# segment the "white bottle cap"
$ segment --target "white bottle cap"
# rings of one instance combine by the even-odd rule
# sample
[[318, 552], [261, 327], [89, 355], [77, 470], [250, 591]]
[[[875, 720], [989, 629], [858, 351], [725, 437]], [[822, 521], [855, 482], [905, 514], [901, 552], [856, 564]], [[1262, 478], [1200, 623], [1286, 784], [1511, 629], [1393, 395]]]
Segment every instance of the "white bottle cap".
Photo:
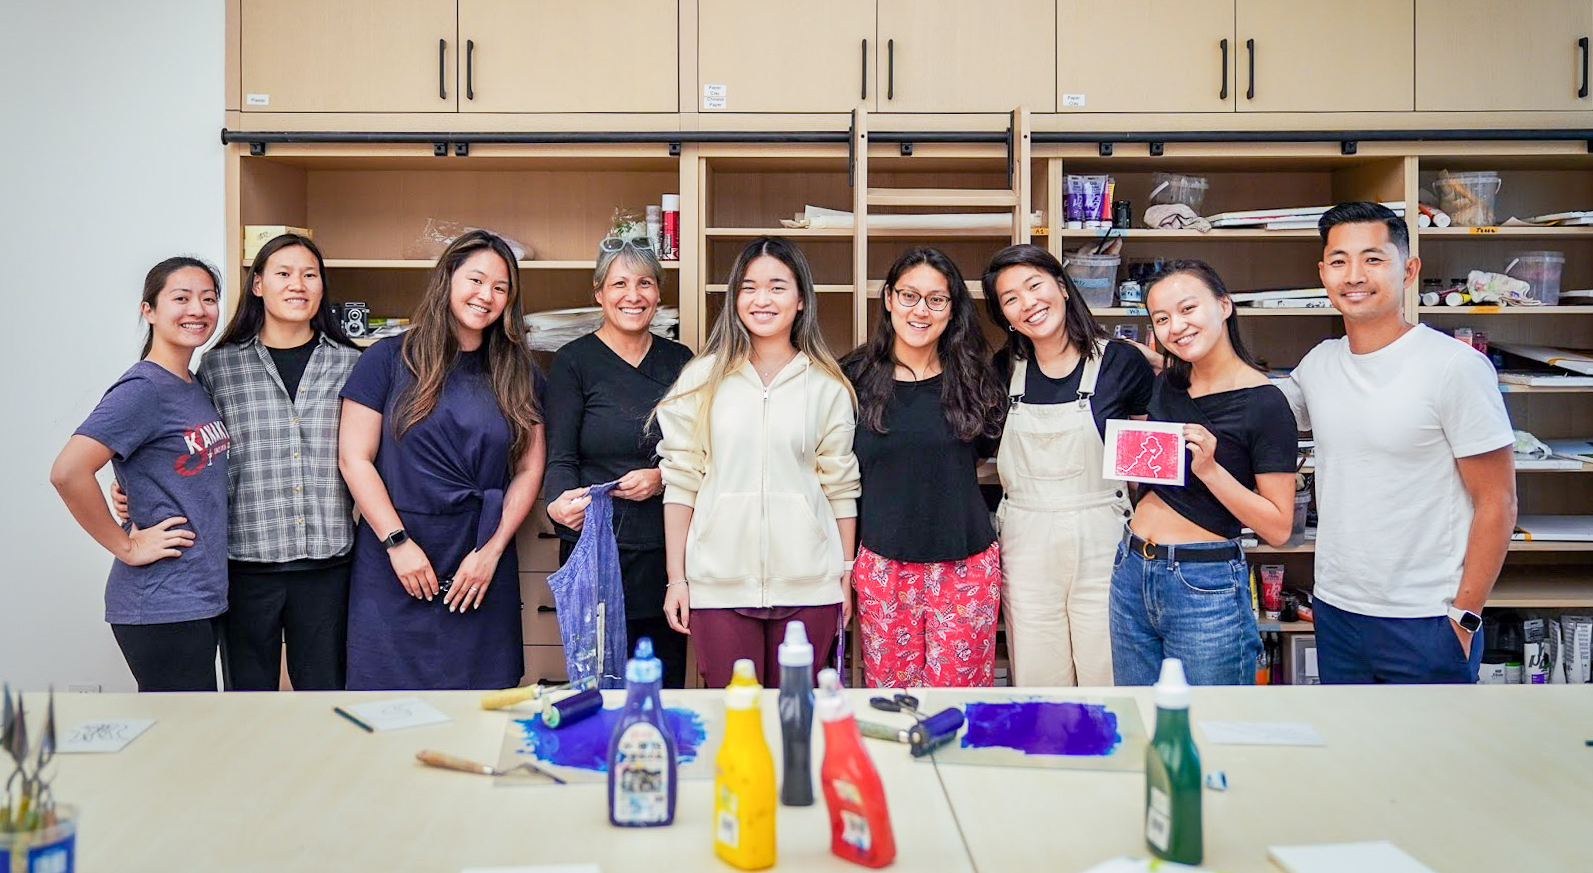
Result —
[[785, 639], [778, 647], [777, 658], [779, 665], [783, 667], [811, 667], [814, 659], [814, 650], [807, 637], [804, 622], [797, 620], [787, 623]]
[[661, 197], [662, 210], [665, 212], [678, 212], [680, 208], [680, 194], [663, 194]]
[[824, 722], [836, 721], [851, 715], [851, 708], [840, 683], [838, 672], [832, 668], [826, 668], [818, 674], [819, 689], [815, 707], [820, 720]]
[[1191, 690], [1186, 680], [1184, 669], [1181, 660], [1176, 658], [1166, 658], [1163, 662], [1159, 679], [1154, 688], [1156, 706], [1160, 709], [1188, 709], [1191, 701]]

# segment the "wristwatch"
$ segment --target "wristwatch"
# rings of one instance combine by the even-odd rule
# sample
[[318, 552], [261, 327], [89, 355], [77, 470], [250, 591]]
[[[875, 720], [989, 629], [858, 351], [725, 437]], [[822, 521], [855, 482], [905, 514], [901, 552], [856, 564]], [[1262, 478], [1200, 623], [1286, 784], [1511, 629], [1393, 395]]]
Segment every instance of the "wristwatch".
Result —
[[1448, 617], [1456, 623], [1462, 629], [1470, 633], [1475, 633], [1482, 628], [1482, 617], [1478, 614], [1450, 604], [1448, 608]]
[[403, 528], [398, 528], [381, 540], [385, 548], [390, 549], [409, 541], [409, 536]]

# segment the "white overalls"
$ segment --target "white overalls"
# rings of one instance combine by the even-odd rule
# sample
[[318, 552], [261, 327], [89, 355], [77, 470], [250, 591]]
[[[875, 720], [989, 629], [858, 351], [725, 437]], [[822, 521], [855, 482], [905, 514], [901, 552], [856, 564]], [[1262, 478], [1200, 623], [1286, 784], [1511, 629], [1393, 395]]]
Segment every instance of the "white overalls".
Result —
[[1003, 573], [1002, 595], [1014, 686], [1111, 686], [1113, 681], [1109, 633], [1108, 600], [1113, 557], [1131, 508], [1124, 483], [1102, 478], [1104, 444], [1090, 408], [1105, 351], [1105, 341], [1097, 341], [1095, 355], [1084, 363], [1078, 400], [1059, 404], [1025, 404], [1027, 360], [1014, 358], [1010, 387], [1011, 401], [996, 464], [1004, 495], [998, 514]]

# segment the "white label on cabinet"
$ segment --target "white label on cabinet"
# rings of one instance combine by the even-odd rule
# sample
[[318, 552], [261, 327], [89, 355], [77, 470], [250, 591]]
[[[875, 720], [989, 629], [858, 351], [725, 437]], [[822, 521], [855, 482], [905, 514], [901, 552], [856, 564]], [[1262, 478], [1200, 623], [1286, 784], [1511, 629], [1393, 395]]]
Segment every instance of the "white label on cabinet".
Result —
[[1086, 95], [1082, 94], [1063, 94], [1062, 105], [1066, 107], [1084, 107], [1086, 104]]
[[246, 105], [253, 106], [269, 106], [270, 99], [268, 94], [246, 94]]
[[703, 96], [706, 98], [718, 98], [722, 99], [727, 97], [727, 86], [722, 84], [705, 84], [703, 87]]
[[723, 110], [727, 108], [727, 100], [723, 97], [710, 97], [704, 96], [702, 108], [705, 110]]

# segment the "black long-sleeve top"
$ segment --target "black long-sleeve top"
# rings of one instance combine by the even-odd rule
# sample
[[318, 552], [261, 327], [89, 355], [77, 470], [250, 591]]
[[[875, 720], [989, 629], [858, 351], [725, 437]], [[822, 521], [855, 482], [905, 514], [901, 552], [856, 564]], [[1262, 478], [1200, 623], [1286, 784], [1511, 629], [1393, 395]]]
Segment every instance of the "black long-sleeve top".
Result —
[[[566, 490], [615, 480], [632, 470], [657, 466], [656, 447], [660, 437], [656, 427], [644, 433], [644, 424], [653, 407], [663, 398], [693, 353], [681, 344], [655, 336], [639, 367], [632, 367], [593, 333], [570, 342], [555, 354], [544, 407], [548, 452], [543, 488], [544, 499], [550, 503]], [[615, 500], [613, 514], [617, 545], [627, 549], [652, 549], [664, 546], [662, 496], [643, 501]], [[580, 534], [561, 525], [554, 525], [561, 538], [574, 541]]]

